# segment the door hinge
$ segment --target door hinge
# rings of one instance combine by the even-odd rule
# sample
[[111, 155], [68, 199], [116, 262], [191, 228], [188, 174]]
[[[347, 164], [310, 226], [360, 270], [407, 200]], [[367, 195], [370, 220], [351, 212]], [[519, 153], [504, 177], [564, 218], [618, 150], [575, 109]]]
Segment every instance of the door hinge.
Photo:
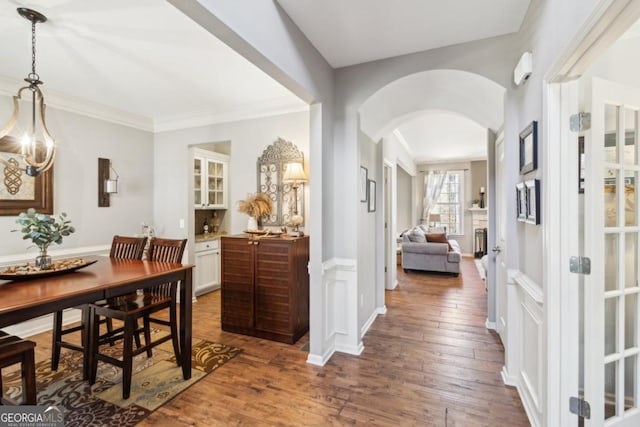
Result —
[[576, 256], [572, 256], [570, 259], [570, 272], [574, 273], [581, 274], [589, 275], [591, 271], [591, 267], [590, 258], [586, 257]]
[[574, 132], [589, 130], [591, 125], [591, 114], [587, 112], [581, 112], [570, 116], [570, 130]]
[[385, 265], [384, 270], [385, 274], [387, 272], [387, 268]]
[[586, 419], [590, 419], [590, 406], [588, 402], [581, 398], [575, 397], [570, 397], [570, 412], [579, 416]]

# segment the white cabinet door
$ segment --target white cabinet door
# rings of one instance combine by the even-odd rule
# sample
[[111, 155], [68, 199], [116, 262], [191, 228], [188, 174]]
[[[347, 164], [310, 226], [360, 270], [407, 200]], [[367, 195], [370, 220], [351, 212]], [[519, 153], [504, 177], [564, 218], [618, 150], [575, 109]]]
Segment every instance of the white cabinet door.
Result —
[[220, 287], [221, 282], [220, 257], [219, 240], [214, 240], [196, 243], [195, 258], [194, 289], [194, 295], [200, 295]]
[[228, 209], [228, 156], [203, 150], [194, 149], [193, 164], [193, 175], [194, 207], [197, 209]]

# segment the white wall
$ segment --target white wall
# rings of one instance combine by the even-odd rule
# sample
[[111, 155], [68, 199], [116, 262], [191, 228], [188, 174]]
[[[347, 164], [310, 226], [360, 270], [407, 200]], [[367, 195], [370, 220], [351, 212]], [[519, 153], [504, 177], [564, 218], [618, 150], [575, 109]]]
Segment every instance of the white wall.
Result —
[[[152, 222], [153, 216], [152, 204], [153, 184], [153, 138], [151, 133], [52, 108], [47, 108], [47, 123], [51, 134], [56, 140], [58, 149], [54, 165], [54, 213], [66, 212], [77, 230], [75, 234], [65, 238], [61, 246], [53, 245], [51, 249], [66, 249], [110, 243], [114, 234], [131, 235], [141, 232], [142, 221]], [[113, 168], [119, 173], [118, 193], [111, 195], [111, 207], [98, 207], [97, 180], [98, 157], [111, 159]], [[9, 232], [16, 227], [15, 216], [2, 216], [0, 220], [0, 255], [24, 253], [31, 244], [27, 241], [23, 241], [20, 234]], [[8, 97], [0, 97], [0, 117], [8, 117], [10, 113]], [[36, 248], [29, 250], [35, 254]]]
[[396, 220], [396, 228], [398, 232], [394, 234], [397, 238], [402, 231], [411, 227], [414, 225], [412, 219], [413, 203], [412, 192], [412, 178], [402, 167], [398, 166], [396, 169], [397, 179], [397, 197]]
[[[225, 216], [226, 223], [230, 225], [227, 231], [232, 234], [239, 233], [247, 227], [247, 216], [236, 211], [236, 201], [245, 198], [248, 193], [255, 193], [257, 189], [257, 160], [265, 149], [280, 137], [295, 144], [305, 154], [305, 169], [308, 173], [309, 149], [309, 112], [302, 112], [289, 114], [159, 133], [154, 136], [154, 147], [155, 169], [163, 172], [155, 177], [154, 221], [158, 232], [168, 236], [187, 237], [193, 217], [193, 208], [188, 201], [189, 195], [187, 191], [191, 178], [189, 168], [191, 161], [188, 155], [189, 146], [220, 141], [230, 141], [229, 190], [229, 207]], [[313, 176], [305, 187], [305, 225], [312, 219], [313, 213], [309, 207], [309, 190], [314, 188]], [[185, 229], [180, 229], [179, 224], [180, 219], [185, 219]]]

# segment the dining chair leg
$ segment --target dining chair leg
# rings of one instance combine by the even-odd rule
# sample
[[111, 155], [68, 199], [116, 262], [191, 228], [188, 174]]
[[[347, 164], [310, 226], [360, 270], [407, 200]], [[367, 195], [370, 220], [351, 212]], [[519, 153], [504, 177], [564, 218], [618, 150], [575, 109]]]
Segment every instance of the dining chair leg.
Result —
[[[107, 318], [106, 320], [107, 330], [110, 333], [112, 333], [113, 329], [113, 322], [111, 318]], [[115, 342], [111, 341], [109, 343], [110, 346], [114, 346], [115, 344]]]
[[123, 353], [122, 382], [122, 393], [123, 399], [128, 399], [130, 395], [132, 372], [133, 359], [132, 355], [133, 349], [133, 337], [135, 333], [135, 323], [130, 319], [125, 320], [124, 333]]
[[60, 344], [62, 337], [62, 321], [63, 311], [58, 311], [54, 313], [52, 343], [51, 371], [57, 371], [59, 365], [59, 361], [61, 352], [61, 344]]
[[22, 382], [23, 404], [32, 405], [36, 405], [37, 403], [36, 383], [35, 360], [33, 351], [29, 351], [22, 354], [22, 365], [21, 363]]
[[[141, 347], [141, 343], [139, 334], [140, 333], [136, 332], [134, 334], [134, 339], [136, 344], [136, 348], [140, 348]], [[134, 322], [134, 330], [137, 331], [138, 329], [138, 323], [136, 319]], [[145, 343], [148, 344], [148, 341]]]
[[[144, 332], [145, 340], [145, 344], [148, 345], [151, 343], [150, 330], [150, 325], [149, 316], [145, 315], [143, 319]], [[147, 349], [147, 354], [148, 358], [152, 358], [152, 348]]]

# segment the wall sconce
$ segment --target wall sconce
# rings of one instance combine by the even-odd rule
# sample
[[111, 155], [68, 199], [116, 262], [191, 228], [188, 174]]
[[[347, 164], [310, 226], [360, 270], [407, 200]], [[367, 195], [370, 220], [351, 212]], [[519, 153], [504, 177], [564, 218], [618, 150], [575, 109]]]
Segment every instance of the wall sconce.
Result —
[[[119, 176], [115, 170], [111, 167], [111, 163], [110, 159], [100, 158], [98, 160], [98, 207], [110, 207], [110, 194], [118, 193], [118, 180]], [[115, 175], [115, 179], [111, 179], [110, 172], [112, 169]]]
[[283, 178], [284, 183], [292, 182], [292, 188], [294, 192], [293, 211], [290, 221], [294, 228], [294, 232], [288, 234], [291, 236], [303, 236], [304, 234], [299, 229], [299, 225], [303, 223], [303, 218], [300, 214], [299, 216], [297, 191], [300, 183], [303, 183], [307, 181], [307, 177], [304, 171], [302, 163], [294, 162], [296, 163], [288, 163], [286, 166]]

